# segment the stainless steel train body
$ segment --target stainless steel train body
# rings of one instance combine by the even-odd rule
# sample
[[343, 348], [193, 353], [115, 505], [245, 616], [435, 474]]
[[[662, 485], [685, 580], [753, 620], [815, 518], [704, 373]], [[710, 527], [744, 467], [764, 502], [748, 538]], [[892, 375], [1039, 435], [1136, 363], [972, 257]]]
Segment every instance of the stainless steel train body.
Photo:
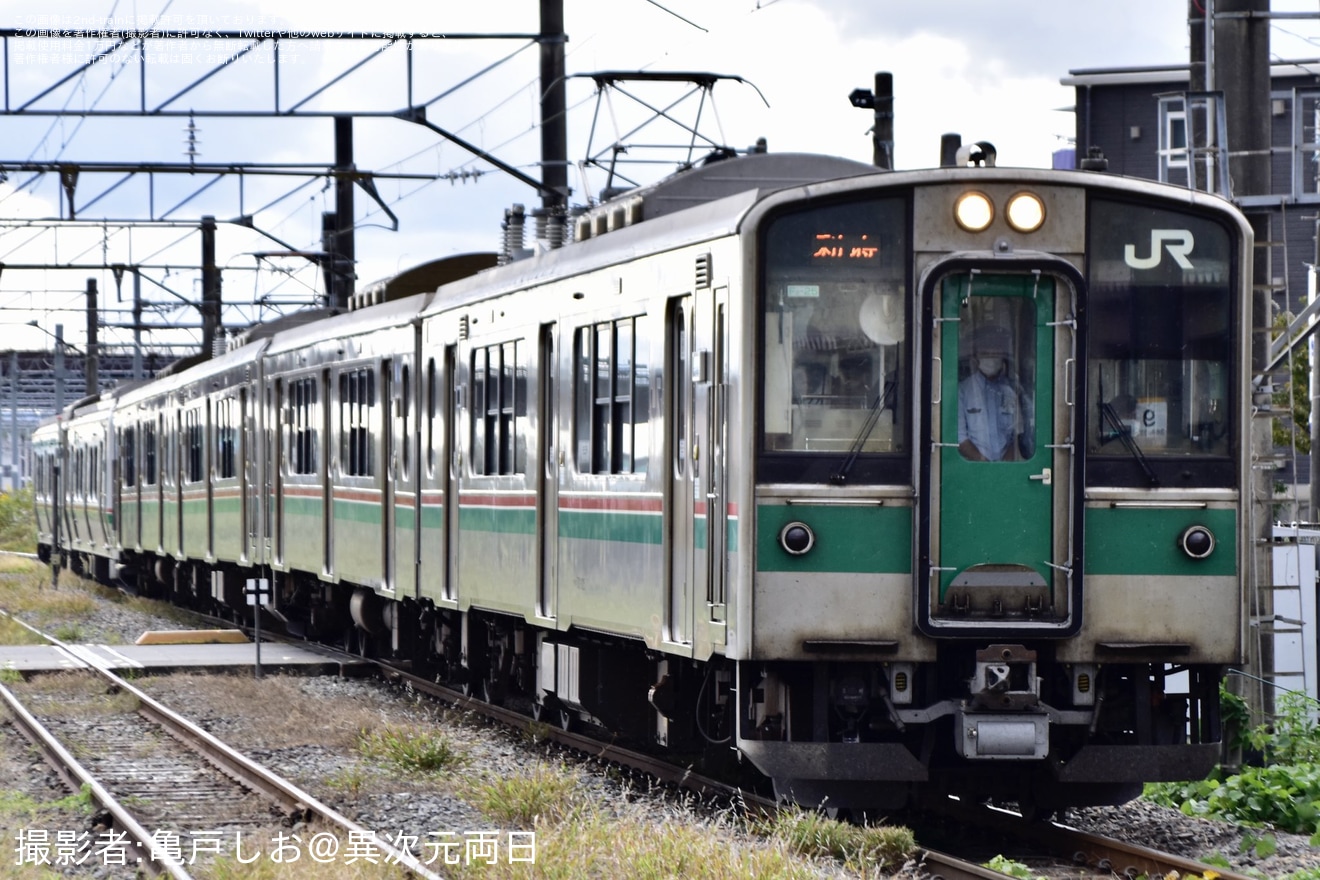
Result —
[[580, 219], [578, 241], [405, 298], [265, 335], [224, 356], [69, 411], [34, 437], [43, 554], [53, 549], [52, 491], [65, 522], [58, 542], [83, 568], [242, 615], [246, 578], [273, 581], [272, 614], [309, 635], [408, 660], [497, 700], [524, 701], [538, 716], [595, 724], [684, 753], [748, 760], [788, 799], [844, 807], [891, 806], [932, 791], [1015, 798], [1044, 808], [1131, 798], [1142, 781], [1199, 776], [1219, 758], [1218, 683], [1225, 667], [1242, 661], [1247, 530], [1249, 228], [1226, 202], [1187, 191], [1089, 173], [976, 168], [878, 174], [863, 165], [805, 156], [755, 156], [713, 164]]

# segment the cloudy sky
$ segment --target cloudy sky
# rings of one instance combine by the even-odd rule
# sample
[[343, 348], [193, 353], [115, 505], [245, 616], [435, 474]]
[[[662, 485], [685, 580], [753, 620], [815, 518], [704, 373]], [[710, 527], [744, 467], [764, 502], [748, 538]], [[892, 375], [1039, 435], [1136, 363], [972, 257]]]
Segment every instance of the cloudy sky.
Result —
[[[564, 0], [570, 74], [607, 70], [704, 71], [744, 78], [719, 83], [700, 120], [704, 135], [741, 148], [764, 136], [771, 150], [823, 152], [869, 161], [871, 112], [850, 106], [848, 93], [871, 86], [877, 70], [894, 74], [895, 162], [902, 169], [935, 165], [943, 132], [995, 143], [1001, 165], [1046, 166], [1073, 133], [1072, 91], [1059, 83], [1073, 69], [1183, 63], [1188, 44], [1185, 0], [1002, 0], [996, 3], [944, 0]], [[355, 156], [358, 168], [453, 179], [379, 181], [380, 197], [400, 226], [361, 192], [356, 195], [360, 284], [445, 254], [496, 249], [503, 209], [513, 203], [538, 204], [536, 193], [419, 126], [389, 118], [355, 122]], [[75, 200], [84, 219], [141, 217], [149, 211], [181, 221], [254, 213], [265, 237], [224, 225], [218, 241], [227, 302], [311, 295], [320, 280], [293, 260], [262, 260], [253, 255], [283, 245], [317, 249], [321, 213], [333, 207], [332, 191], [284, 178], [211, 181], [209, 177], [92, 176], [80, 179]], [[43, 4], [0, 0], [0, 26], [26, 32], [112, 27], [479, 33], [533, 33], [540, 27], [536, 0], [350, 4], [287, 0], [51, 0]], [[67, 117], [6, 118], [0, 160], [186, 161], [187, 119], [81, 118], [77, 111], [135, 108], [142, 99], [156, 107], [213, 68], [202, 55], [231, 53], [238, 45], [173, 41], [142, 65], [118, 55], [53, 90], [32, 106], [70, 112]], [[412, 77], [414, 102], [428, 102], [428, 119], [537, 177], [537, 52], [522, 40], [418, 42]], [[0, 187], [0, 262], [143, 262], [154, 265], [154, 296], [187, 298], [196, 291], [197, 236], [187, 230], [41, 229], [14, 226], [16, 218], [52, 217], [61, 211], [58, 178], [15, 172]], [[334, 157], [330, 123], [316, 119], [261, 120], [197, 118], [193, 136], [199, 162], [330, 163]], [[60, 320], [74, 343], [86, 271], [13, 272], [0, 274], [0, 321], [12, 346], [44, 346], [45, 338], [15, 338], [27, 308], [38, 308], [44, 328]], [[266, 48], [167, 105], [173, 110], [272, 109], [275, 67]], [[45, 42], [35, 35], [10, 41], [9, 102], [19, 107], [57, 83], [90, 53], [90, 43]], [[305, 106], [392, 111], [408, 103], [402, 48], [396, 45]], [[286, 43], [278, 80], [284, 110], [382, 45]], [[639, 110], [619, 95], [603, 108], [588, 144], [596, 102], [590, 79], [577, 78], [569, 86], [570, 158], [598, 151], [635, 124]], [[1315, 22], [1287, 20], [1272, 27], [1272, 53], [1285, 58], [1320, 57]], [[598, 192], [604, 177], [574, 170], [572, 202], [583, 203]], [[682, 133], [663, 129], [634, 136], [635, 142], [678, 143]], [[636, 172], [653, 179], [673, 167], [673, 152]], [[635, 90], [646, 100], [665, 107], [683, 92]], [[1314, 2], [1274, 0], [1274, 11], [1314, 11]], [[690, 98], [672, 109], [676, 118], [693, 121], [697, 100]], [[99, 286], [114, 290], [108, 271]]]

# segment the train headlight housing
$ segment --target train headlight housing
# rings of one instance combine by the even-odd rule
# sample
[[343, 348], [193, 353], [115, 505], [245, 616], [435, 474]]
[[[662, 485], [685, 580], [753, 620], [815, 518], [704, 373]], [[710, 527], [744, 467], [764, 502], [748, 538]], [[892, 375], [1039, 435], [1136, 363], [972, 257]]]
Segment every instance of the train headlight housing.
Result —
[[781, 530], [779, 536], [780, 544], [787, 553], [796, 556], [804, 555], [811, 550], [815, 542], [815, 535], [811, 527], [801, 522], [796, 521], [786, 524]]
[[1200, 525], [1192, 525], [1183, 532], [1179, 540], [1180, 547], [1188, 556], [1194, 559], [1204, 559], [1212, 554], [1217, 543], [1213, 534], [1207, 527]]
[[978, 191], [970, 191], [960, 195], [957, 199], [954, 206], [954, 214], [957, 224], [963, 229], [970, 232], [980, 232], [989, 227], [994, 218], [994, 207], [988, 196]]
[[1034, 232], [1042, 226], [1045, 218], [1045, 209], [1042, 199], [1033, 193], [1027, 192], [1019, 192], [1008, 199], [1005, 211], [1005, 216], [1010, 227], [1019, 232], [1026, 233]]

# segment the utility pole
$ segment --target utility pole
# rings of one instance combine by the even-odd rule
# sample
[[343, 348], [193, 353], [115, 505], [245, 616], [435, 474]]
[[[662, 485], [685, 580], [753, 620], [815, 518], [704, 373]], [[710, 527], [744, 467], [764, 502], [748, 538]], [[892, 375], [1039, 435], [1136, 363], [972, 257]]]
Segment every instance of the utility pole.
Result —
[[[1270, 194], [1270, 129], [1269, 0], [1203, 0], [1210, 22], [1209, 75], [1224, 94], [1230, 177], [1235, 200]], [[1253, 410], [1265, 413], [1251, 424], [1251, 487], [1244, 487], [1256, 500], [1251, 511], [1253, 552], [1248, 592], [1250, 597], [1247, 633], [1247, 668], [1267, 682], [1274, 665], [1273, 645], [1261, 627], [1273, 618], [1272, 526], [1273, 512], [1272, 430], [1271, 425], [1272, 383], [1265, 370], [1268, 365], [1272, 320], [1271, 224], [1269, 211], [1248, 206], [1243, 208], [1254, 234], [1253, 288], [1251, 300], [1252, 374], [1261, 378], [1261, 386], [1253, 388]], [[1273, 695], [1267, 686], [1259, 682], [1242, 690], [1243, 678], [1235, 676], [1230, 686], [1245, 697], [1255, 719], [1270, 718], [1273, 708]]]
[[86, 324], [86, 347], [84, 360], [85, 382], [84, 394], [90, 396], [99, 393], [99, 350], [98, 333], [99, 317], [98, 286], [95, 278], [88, 278], [86, 292], [87, 305]]
[[216, 264], [216, 222], [214, 216], [204, 215], [201, 222], [202, 244], [202, 301], [201, 305], [202, 331], [202, 350], [207, 357], [214, 355], [215, 342], [220, 325], [221, 301], [221, 274]]
[[550, 215], [562, 214], [568, 203], [568, 192], [565, 48], [567, 37], [564, 31], [563, 0], [540, 0], [540, 51], [542, 179], [545, 189], [542, 194], [542, 210]]

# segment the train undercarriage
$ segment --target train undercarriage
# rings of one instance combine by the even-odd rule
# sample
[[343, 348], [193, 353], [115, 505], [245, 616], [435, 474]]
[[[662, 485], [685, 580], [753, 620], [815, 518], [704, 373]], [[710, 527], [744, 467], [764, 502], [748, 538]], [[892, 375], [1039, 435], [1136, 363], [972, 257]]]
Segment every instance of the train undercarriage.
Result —
[[[303, 638], [398, 662], [474, 697], [524, 710], [538, 722], [589, 729], [683, 757], [705, 773], [733, 778], [804, 806], [848, 810], [898, 809], [949, 796], [975, 800], [1014, 801], [1041, 815], [1080, 805], [1121, 803], [1139, 795], [1143, 782], [1201, 778], [1220, 760], [1221, 732], [1218, 691], [1222, 668], [1146, 662], [1068, 664], [1055, 661], [1049, 641], [1032, 645], [947, 642], [934, 663], [826, 660], [807, 662], [692, 661], [651, 650], [638, 641], [600, 633], [546, 631], [512, 616], [473, 609], [462, 613], [413, 600], [389, 601], [364, 588], [326, 583], [308, 575], [275, 573], [274, 600], [262, 622]], [[71, 554], [70, 568], [122, 588], [250, 625], [253, 616], [244, 592], [249, 570], [151, 557], [128, 557], [117, 567], [95, 557]]]

